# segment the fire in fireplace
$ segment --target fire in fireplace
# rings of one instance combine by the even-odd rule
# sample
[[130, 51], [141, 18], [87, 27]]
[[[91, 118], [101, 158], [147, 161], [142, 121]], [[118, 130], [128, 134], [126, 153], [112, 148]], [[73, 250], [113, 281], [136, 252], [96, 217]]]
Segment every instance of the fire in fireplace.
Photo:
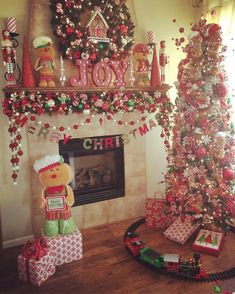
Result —
[[73, 178], [71, 184], [74, 192], [75, 200], [74, 206], [82, 205], [111, 199], [125, 196], [125, 185], [124, 162], [124, 147], [121, 135], [114, 135], [112, 136], [104, 136], [84, 138], [75, 139], [71, 139], [66, 143], [62, 140], [59, 141], [59, 153], [63, 156], [66, 163], [71, 165], [73, 172]]

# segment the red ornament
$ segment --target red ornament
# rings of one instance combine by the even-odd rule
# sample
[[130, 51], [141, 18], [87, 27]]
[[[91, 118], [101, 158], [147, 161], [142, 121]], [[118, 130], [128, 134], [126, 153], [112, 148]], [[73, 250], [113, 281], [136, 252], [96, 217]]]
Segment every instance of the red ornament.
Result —
[[228, 181], [233, 179], [234, 178], [234, 174], [233, 170], [228, 168], [224, 168], [223, 171], [223, 176], [224, 180]]
[[67, 0], [65, 4], [65, 6], [69, 9], [71, 9], [73, 6], [74, 5], [72, 0]]
[[24, 155], [23, 154], [23, 151], [21, 150], [20, 150], [16, 153], [20, 156]]
[[225, 85], [221, 83], [220, 84], [216, 84], [213, 88], [214, 92], [218, 97], [222, 98], [226, 96], [228, 92], [228, 91]]
[[74, 28], [72, 27], [67, 27], [66, 29], [66, 33], [69, 35], [73, 34], [74, 32]]
[[19, 142], [22, 138], [22, 137], [19, 133], [16, 137], [16, 138]]
[[79, 29], [77, 32], [76, 30], [76, 34], [78, 38], [80, 38], [84, 35], [83, 34]]
[[123, 34], [126, 34], [128, 31], [128, 26], [124, 25], [122, 25], [121, 24], [120, 29]]
[[79, 59], [81, 55], [80, 51], [77, 50], [73, 52], [73, 59]]
[[59, 131], [62, 131], [60, 132], [64, 131], [65, 128], [63, 127], [59, 127]]
[[92, 53], [89, 58], [91, 61], [95, 61], [97, 57], [98, 56], [94, 53]]
[[112, 59], [114, 59], [114, 60], [119, 58], [119, 55], [116, 51], [114, 54], [113, 52]]
[[17, 178], [17, 174], [15, 173], [14, 174], [13, 172], [12, 177], [14, 180]]
[[184, 28], [182, 26], [179, 30], [180, 33], [183, 33], [184, 32]]
[[102, 104], [102, 110], [107, 111], [109, 110], [109, 104], [105, 102]]
[[207, 151], [206, 148], [202, 147], [198, 147], [197, 149], [196, 147], [195, 154], [198, 158], [203, 159], [206, 155]]
[[74, 130], [78, 129], [78, 125], [76, 123], [74, 126], [73, 124], [73, 129], [76, 129]]

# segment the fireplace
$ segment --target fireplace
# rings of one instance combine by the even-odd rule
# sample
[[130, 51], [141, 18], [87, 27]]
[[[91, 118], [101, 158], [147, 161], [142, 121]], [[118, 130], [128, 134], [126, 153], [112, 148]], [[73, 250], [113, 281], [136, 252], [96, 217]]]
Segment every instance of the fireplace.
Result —
[[84, 138], [75, 139], [71, 139], [66, 143], [62, 140], [59, 141], [59, 152], [64, 158], [65, 162], [71, 166], [73, 171], [71, 186], [73, 188], [75, 200], [74, 206], [82, 205], [102, 201], [125, 196], [125, 185], [124, 162], [124, 147], [121, 135], [114, 135], [110, 136], [104, 136]]

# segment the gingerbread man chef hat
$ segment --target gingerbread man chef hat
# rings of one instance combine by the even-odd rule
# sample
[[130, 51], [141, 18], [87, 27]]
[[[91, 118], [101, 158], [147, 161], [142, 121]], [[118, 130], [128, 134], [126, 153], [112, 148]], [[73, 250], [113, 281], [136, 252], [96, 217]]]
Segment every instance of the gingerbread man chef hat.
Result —
[[48, 45], [48, 43], [53, 44], [53, 42], [51, 38], [46, 36], [40, 36], [38, 37], [33, 40], [33, 44], [34, 48], [39, 48], [44, 47]]
[[63, 163], [63, 156], [62, 158], [59, 154], [55, 154], [53, 155], [48, 155], [38, 160], [36, 160], [33, 166], [34, 170], [38, 173], [41, 173], [54, 167]]

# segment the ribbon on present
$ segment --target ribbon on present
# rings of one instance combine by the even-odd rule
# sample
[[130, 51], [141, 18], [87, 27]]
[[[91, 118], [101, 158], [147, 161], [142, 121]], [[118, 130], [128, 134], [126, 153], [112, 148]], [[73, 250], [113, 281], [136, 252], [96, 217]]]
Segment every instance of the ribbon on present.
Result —
[[39, 238], [39, 239], [28, 241], [24, 244], [23, 253], [22, 251], [22, 256], [25, 257], [26, 261], [25, 262], [26, 269], [27, 281], [31, 280], [30, 279], [29, 270], [29, 260], [32, 259], [36, 260], [37, 261], [47, 253], [47, 249], [48, 247], [45, 238]]
[[47, 244], [45, 239], [44, 238], [40, 238], [32, 241], [28, 241], [25, 243], [22, 255], [28, 260], [32, 258], [38, 261], [42, 256], [46, 255], [47, 251]]
[[235, 215], [235, 199], [232, 197], [227, 196], [225, 202], [226, 200], [226, 207], [230, 214]]

